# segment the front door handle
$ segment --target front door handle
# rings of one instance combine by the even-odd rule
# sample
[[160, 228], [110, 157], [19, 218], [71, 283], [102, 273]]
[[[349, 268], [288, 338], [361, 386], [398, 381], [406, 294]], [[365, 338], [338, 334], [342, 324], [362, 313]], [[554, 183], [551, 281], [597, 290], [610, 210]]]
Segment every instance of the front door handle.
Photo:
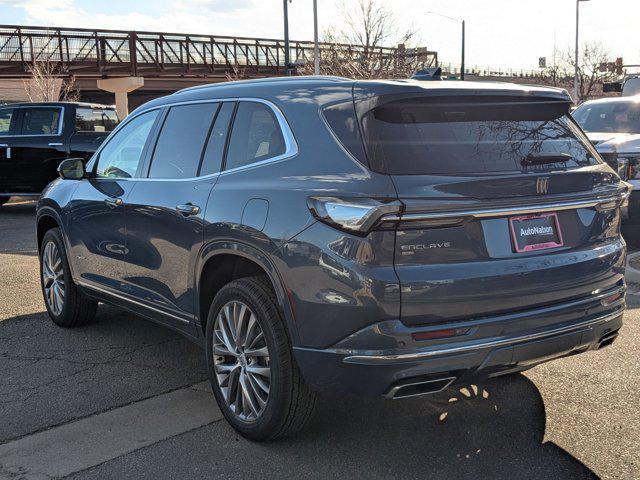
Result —
[[196, 205], [190, 204], [192, 203], [188, 203], [186, 204], [178, 205], [176, 206], [176, 210], [185, 217], [191, 216], [194, 215], [198, 215], [200, 212], [200, 207]]
[[107, 198], [105, 199], [104, 200], [105, 204], [111, 208], [121, 207], [124, 203], [122, 199], [120, 198]]
[[48, 143], [48, 146], [54, 147], [57, 146], [63, 146], [64, 144], [60, 142], [52, 142]]

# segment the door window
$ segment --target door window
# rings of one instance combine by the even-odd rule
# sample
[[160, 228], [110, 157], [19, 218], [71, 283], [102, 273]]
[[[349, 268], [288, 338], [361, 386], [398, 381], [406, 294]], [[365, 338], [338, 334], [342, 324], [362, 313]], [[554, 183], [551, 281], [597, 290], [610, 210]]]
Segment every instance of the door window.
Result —
[[76, 118], [75, 123], [77, 132], [109, 132], [115, 129], [118, 122], [118, 118], [115, 110], [105, 109], [95, 109], [84, 107], [79, 107], [76, 111]]
[[278, 121], [270, 108], [262, 103], [252, 102], [241, 102], [238, 107], [234, 122], [228, 150], [226, 168], [227, 170], [248, 165], [284, 154], [286, 149], [284, 139]]
[[215, 103], [201, 103], [171, 107], [165, 120], [155, 148], [149, 174], [149, 178], [168, 178], [175, 179], [196, 177], [206, 140], [219, 105]]
[[225, 145], [230, 121], [232, 116], [235, 103], [228, 102], [222, 104], [216, 117], [215, 122], [208, 139], [207, 144], [203, 158], [200, 172], [200, 176], [203, 176], [219, 172], [221, 168]]
[[15, 109], [2, 109], [0, 112], [0, 135], [9, 135], [11, 124], [12, 119]]
[[62, 108], [40, 107], [38, 108], [24, 108], [23, 122], [21, 134], [24, 135], [58, 135], [60, 132]]
[[158, 110], [154, 110], [135, 117], [125, 125], [112, 137], [100, 152], [96, 172], [97, 177], [116, 178], [130, 178], [135, 176], [150, 132], [158, 115]]

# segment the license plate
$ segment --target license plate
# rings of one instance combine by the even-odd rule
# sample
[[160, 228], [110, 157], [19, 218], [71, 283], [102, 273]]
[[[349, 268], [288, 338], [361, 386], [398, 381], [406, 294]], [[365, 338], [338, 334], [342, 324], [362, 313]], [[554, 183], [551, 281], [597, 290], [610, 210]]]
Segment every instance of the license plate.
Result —
[[563, 246], [563, 241], [558, 220], [557, 213], [546, 213], [544, 214], [532, 215], [513, 217], [509, 219], [512, 238], [515, 250], [518, 253], [559, 247]]

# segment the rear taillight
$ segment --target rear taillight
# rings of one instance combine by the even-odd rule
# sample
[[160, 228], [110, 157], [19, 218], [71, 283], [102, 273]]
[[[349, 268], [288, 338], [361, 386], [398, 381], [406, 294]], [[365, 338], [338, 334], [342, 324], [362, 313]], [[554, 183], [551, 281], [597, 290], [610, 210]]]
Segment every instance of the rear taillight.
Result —
[[389, 222], [381, 221], [383, 216], [391, 214], [400, 214], [402, 205], [400, 201], [391, 199], [381, 199], [350, 197], [309, 197], [308, 202], [309, 209], [315, 218], [336, 228], [358, 235], [366, 235], [373, 229], [387, 229], [395, 227], [395, 222]]

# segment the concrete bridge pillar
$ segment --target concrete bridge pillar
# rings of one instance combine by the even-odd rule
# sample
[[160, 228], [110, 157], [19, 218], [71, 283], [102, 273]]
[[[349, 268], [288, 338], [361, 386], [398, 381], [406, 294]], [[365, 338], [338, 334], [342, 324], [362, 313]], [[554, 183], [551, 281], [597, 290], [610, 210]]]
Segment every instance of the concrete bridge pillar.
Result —
[[128, 114], [128, 93], [144, 86], [144, 77], [116, 77], [118, 78], [101, 79], [97, 80], [97, 86], [99, 89], [114, 93], [115, 95], [115, 102], [118, 115], [121, 120], [125, 118]]

